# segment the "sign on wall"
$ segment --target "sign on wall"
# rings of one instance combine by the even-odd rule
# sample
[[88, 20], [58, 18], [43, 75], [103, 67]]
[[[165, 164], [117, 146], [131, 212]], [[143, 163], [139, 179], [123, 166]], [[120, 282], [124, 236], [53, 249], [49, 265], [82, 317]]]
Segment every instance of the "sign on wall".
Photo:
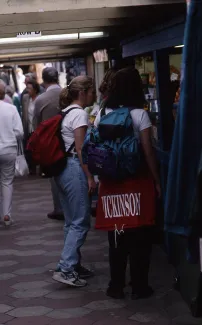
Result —
[[37, 37], [41, 37], [42, 35], [41, 31], [35, 31], [33, 32], [21, 32], [17, 33], [17, 38], [22, 38]]

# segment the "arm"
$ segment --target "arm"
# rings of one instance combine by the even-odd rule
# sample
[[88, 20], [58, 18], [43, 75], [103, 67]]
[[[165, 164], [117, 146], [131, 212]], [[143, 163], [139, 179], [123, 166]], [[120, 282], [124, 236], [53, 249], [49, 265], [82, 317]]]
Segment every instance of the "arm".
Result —
[[37, 128], [41, 121], [40, 122], [41, 112], [41, 104], [39, 99], [36, 99], [35, 103], [35, 107], [33, 117], [33, 126], [34, 130]]
[[99, 124], [101, 116], [101, 111], [99, 111], [96, 117], [94, 122], [94, 126], [97, 128]]
[[24, 135], [23, 127], [22, 122], [20, 116], [18, 112], [15, 107], [15, 109], [13, 119], [13, 130], [15, 134], [17, 140], [22, 140]]
[[151, 172], [156, 185], [156, 189], [159, 197], [161, 196], [160, 181], [159, 173], [158, 172], [157, 163], [154, 150], [152, 146], [151, 127], [145, 129], [140, 132], [140, 139], [143, 150], [145, 157], [146, 161]]
[[87, 129], [87, 126], [82, 126], [74, 130], [75, 145], [76, 151], [78, 155], [80, 162], [82, 168], [88, 179], [89, 188], [89, 192], [93, 192], [91, 191], [96, 188], [96, 184], [94, 180], [94, 178], [91, 174], [88, 169], [88, 166], [83, 164], [82, 159], [82, 148]]

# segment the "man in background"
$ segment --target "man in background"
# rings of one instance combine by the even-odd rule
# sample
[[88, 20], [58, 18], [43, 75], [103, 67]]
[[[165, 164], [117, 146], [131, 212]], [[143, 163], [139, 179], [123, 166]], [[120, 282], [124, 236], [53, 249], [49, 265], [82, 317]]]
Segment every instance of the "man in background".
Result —
[[[59, 100], [61, 91], [61, 87], [59, 86], [58, 81], [59, 76], [57, 71], [54, 67], [49, 67], [44, 69], [42, 74], [43, 84], [46, 90], [46, 91], [37, 98], [35, 104], [35, 108], [33, 122], [35, 130], [41, 122], [53, 117], [58, 114], [59, 110]], [[49, 219], [63, 220], [64, 218], [56, 185], [53, 178], [51, 180], [51, 187], [54, 207], [54, 211], [47, 215]]]

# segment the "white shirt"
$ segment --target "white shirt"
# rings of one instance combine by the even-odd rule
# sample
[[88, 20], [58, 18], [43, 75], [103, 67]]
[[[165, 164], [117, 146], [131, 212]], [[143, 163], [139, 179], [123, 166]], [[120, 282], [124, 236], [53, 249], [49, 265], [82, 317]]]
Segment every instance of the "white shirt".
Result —
[[[147, 112], [145, 110], [141, 109], [135, 109], [131, 111], [131, 115], [133, 123], [135, 135], [139, 138], [139, 133], [145, 129], [150, 128], [152, 125], [149, 117]], [[97, 116], [94, 123], [95, 126], [98, 127], [100, 120], [101, 111], [100, 111]], [[107, 114], [113, 111], [112, 109], [106, 108], [105, 110]]]
[[24, 134], [23, 132], [23, 128], [20, 116], [14, 105], [9, 104], [2, 101], [0, 101], [0, 155], [9, 154], [16, 154], [17, 152], [17, 139], [22, 140]]
[[62, 111], [65, 112], [72, 107], [76, 107], [76, 109], [74, 109], [70, 112], [67, 114], [62, 123], [62, 129], [61, 131], [62, 135], [65, 145], [66, 151], [67, 151], [75, 140], [74, 137], [74, 130], [75, 130], [80, 127], [84, 126], [88, 126], [88, 115], [83, 109], [83, 108], [78, 105], [71, 105]]
[[28, 127], [29, 133], [32, 133], [34, 131], [33, 124], [34, 113], [35, 107], [35, 101], [37, 99], [33, 100], [31, 99], [33, 98], [30, 98], [28, 109]]
[[3, 101], [7, 103], [12, 105], [13, 103], [13, 101], [10, 96], [6, 94], [4, 100]]

